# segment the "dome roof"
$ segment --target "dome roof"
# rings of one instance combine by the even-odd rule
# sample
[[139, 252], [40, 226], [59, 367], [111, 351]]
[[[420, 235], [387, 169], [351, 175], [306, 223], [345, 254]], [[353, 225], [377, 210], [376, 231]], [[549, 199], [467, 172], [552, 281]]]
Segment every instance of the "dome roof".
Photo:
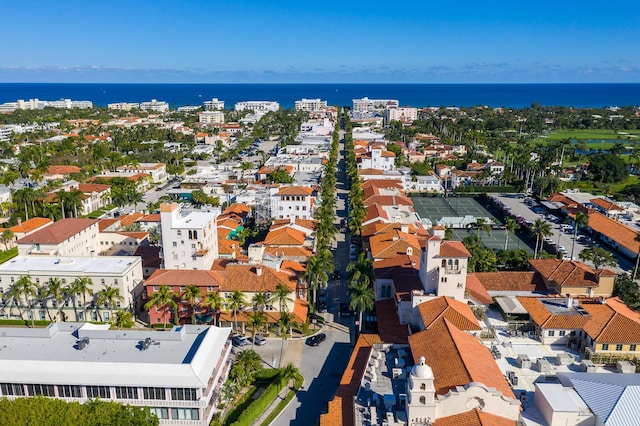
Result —
[[414, 366], [412, 370], [412, 375], [417, 378], [424, 379], [433, 379], [433, 374], [432, 370], [429, 366], [425, 364], [425, 359], [422, 355], [419, 359], [419, 363]]

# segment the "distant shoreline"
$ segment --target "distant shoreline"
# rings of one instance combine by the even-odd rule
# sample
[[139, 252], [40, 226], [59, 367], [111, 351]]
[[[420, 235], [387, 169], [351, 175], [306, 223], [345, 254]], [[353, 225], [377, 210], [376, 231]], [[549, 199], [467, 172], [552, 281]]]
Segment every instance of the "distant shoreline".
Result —
[[105, 106], [109, 103], [122, 102], [140, 102], [156, 99], [168, 102], [172, 108], [187, 105], [201, 105], [204, 101], [216, 98], [225, 101], [225, 108], [232, 108], [236, 102], [248, 100], [261, 100], [278, 101], [284, 108], [293, 108], [295, 100], [306, 98], [320, 98], [332, 105], [351, 106], [353, 100], [367, 96], [372, 99], [398, 99], [401, 105], [410, 105], [416, 107], [463, 107], [480, 106], [518, 108], [528, 107], [534, 103], [544, 106], [563, 106], [600, 108], [614, 106], [640, 106], [640, 83], [437, 83], [420, 83], [416, 84], [402, 83], [383, 84], [379, 83], [315, 83], [311, 84], [283, 83], [0, 83], [0, 103], [33, 98], [44, 100], [72, 99], [92, 101], [95, 106]]

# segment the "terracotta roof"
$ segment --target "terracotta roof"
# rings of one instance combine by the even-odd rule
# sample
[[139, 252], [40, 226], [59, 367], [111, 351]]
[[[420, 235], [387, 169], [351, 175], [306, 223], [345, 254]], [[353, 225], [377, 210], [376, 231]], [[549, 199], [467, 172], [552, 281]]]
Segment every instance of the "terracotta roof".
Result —
[[78, 185], [78, 190], [82, 191], [84, 193], [94, 193], [92, 192], [100, 193], [108, 190], [112, 187], [111, 186], [103, 184], [90, 184], [82, 183]]
[[403, 195], [374, 195], [365, 199], [363, 203], [364, 205], [368, 205], [376, 203], [381, 205], [388, 206], [402, 205], [409, 206], [413, 206], [412, 200], [407, 197]]
[[577, 203], [564, 195], [559, 193], [554, 193], [548, 197], [548, 200], [552, 202], [558, 202], [563, 204], [567, 206], [575, 206]]
[[358, 171], [358, 175], [382, 175], [384, 174], [383, 170], [376, 169], [370, 168], [365, 168], [363, 169], [359, 169]]
[[369, 243], [371, 250], [371, 254], [374, 259], [387, 259], [395, 257], [399, 255], [419, 255], [421, 249], [418, 240], [414, 235], [408, 234], [396, 230], [393, 232], [378, 234], [371, 237], [370, 236]]
[[218, 253], [221, 255], [233, 255], [235, 251], [236, 257], [240, 252], [240, 246], [237, 240], [229, 240], [219, 234], [218, 237]]
[[605, 216], [597, 212], [592, 212], [588, 214], [588, 227], [599, 233], [604, 235], [630, 251], [634, 253], [638, 253], [640, 249], [640, 242], [635, 241], [635, 238], [638, 233], [633, 229], [623, 224]]
[[334, 397], [328, 404], [328, 412], [320, 415], [320, 426], [354, 426], [354, 408], [353, 399], [359, 390], [361, 381], [368, 363], [371, 351], [374, 344], [383, 342], [378, 334], [360, 334], [352, 352], [349, 361], [340, 381], [338, 388]]
[[373, 204], [366, 207], [366, 213], [365, 217], [364, 222], [369, 222], [376, 219], [383, 220], [387, 220], [388, 216], [385, 210], [381, 206], [377, 204]]
[[126, 227], [132, 225], [140, 219], [145, 216], [144, 214], [135, 212], [132, 212], [132, 213], [125, 215], [120, 216], [119, 219], [122, 227]]
[[185, 286], [193, 284], [197, 285], [200, 287], [219, 287], [223, 280], [218, 272], [209, 270], [175, 270], [159, 269], [152, 274], [145, 282], [145, 287], [166, 285], [171, 286]]
[[469, 252], [461, 241], [443, 241], [440, 246], [440, 253], [438, 257], [447, 257], [468, 258], [472, 257]]
[[265, 237], [264, 244], [267, 245], [271, 245], [275, 246], [280, 245], [297, 246], [301, 246], [305, 243], [306, 239], [306, 235], [302, 232], [289, 227], [285, 227], [273, 231], [269, 231]]
[[63, 175], [79, 173], [81, 172], [81, 168], [76, 166], [60, 165], [52, 165], [50, 166], [49, 166], [46, 174], [49, 175], [63, 174]]
[[307, 258], [312, 255], [312, 251], [308, 248], [297, 246], [292, 247], [272, 246], [265, 247], [265, 253], [267, 253], [276, 256], [283, 256], [286, 258], [298, 258], [303, 257]]
[[503, 272], [479, 272], [474, 274], [477, 279], [487, 291], [528, 291], [532, 292], [536, 291], [541, 292], [546, 291], [544, 281], [538, 272], [528, 271], [505, 271]]
[[309, 187], [301, 186], [287, 186], [285, 187], [280, 187], [278, 193], [278, 195], [311, 195], [313, 191], [313, 189]]
[[108, 219], [99, 219], [98, 228], [99, 226], [99, 232], [102, 232], [107, 228], [111, 226], [116, 223], [120, 223], [120, 220], [116, 218], [110, 219], [112, 218]]
[[431, 368], [434, 374], [434, 384], [437, 395], [443, 395], [458, 386], [463, 386], [471, 382], [479, 382], [500, 392], [506, 397], [514, 398], [514, 394], [489, 351], [477, 338], [457, 328], [447, 319], [442, 319], [428, 329], [409, 336], [409, 342], [414, 359], [414, 363], [418, 363], [421, 356], [425, 357], [427, 363]]
[[22, 222], [21, 224], [13, 226], [9, 229], [15, 233], [28, 233], [53, 223], [53, 221], [48, 218], [35, 217], [28, 220]]
[[601, 208], [606, 211], [616, 210], [619, 211], [623, 211], [624, 209], [618, 205], [613, 202], [607, 200], [603, 198], [594, 198], [589, 200], [590, 203], [595, 205]]
[[145, 215], [137, 220], [140, 222], [158, 222], [158, 224], [161, 220], [161, 215], [159, 214], [147, 214], [149, 215]]
[[[295, 225], [308, 230], [308, 231], [313, 232], [315, 228], [317, 221], [313, 219], [304, 219], [296, 218], [294, 221], [294, 225]], [[283, 227], [287, 227], [291, 225], [290, 219], [278, 219], [273, 221], [270, 227], [270, 231], [272, 231]]]
[[227, 228], [231, 230], [236, 230], [240, 225], [241, 227], [241, 222], [237, 220], [235, 220], [231, 218], [221, 218], [219, 216], [216, 224], [218, 228]]
[[234, 213], [242, 215], [243, 214], [245, 215], [251, 212], [251, 208], [243, 204], [239, 203], [233, 203], [226, 208], [223, 213]]
[[409, 326], [401, 324], [397, 315], [396, 305], [393, 299], [387, 299], [383, 300], [375, 301], [375, 307], [378, 329], [378, 333], [383, 341], [389, 343], [404, 344], [408, 344]]
[[[389, 223], [382, 223], [378, 222], [369, 224], [363, 227], [361, 235], [364, 237], [369, 237], [373, 235], [383, 233], [390, 232], [396, 230], [400, 230], [404, 224], [399, 223], [395, 222]], [[424, 237], [429, 235], [428, 231], [422, 228], [421, 228], [419, 224], [407, 224], [407, 230], [409, 234], [417, 234]]]
[[599, 287], [598, 279], [594, 270], [582, 262], [556, 259], [530, 259], [529, 262], [535, 270], [539, 272], [546, 281], [555, 283], [560, 287]]
[[370, 179], [362, 182], [362, 189], [364, 190], [370, 187], [375, 187], [379, 189], [382, 188], [393, 188], [403, 190], [403, 186], [401, 181], [396, 179]]
[[515, 426], [519, 423], [513, 420], [486, 412], [480, 410], [476, 408], [473, 410], [458, 414], [437, 419], [433, 424], [433, 426]]
[[468, 274], [467, 276], [465, 289], [469, 292], [469, 297], [475, 301], [475, 302], [486, 305], [489, 305], [493, 303], [493, 299], [489, 294], [486, 289], [477, 277], [476, 274]]
[[446, 318], [459, 329], [464, 330], [480, 330], [481, 328], [475, 316], [467, 304], [450, 298], [443, 296], [419, 304], [418, 307], [425, 329], [427, 329], [442, 319]]
[[382, 158], [383, 157], [394, 157], [396, 156], [395, 153], [394, 153], [390, 151], [386, 151], [386, 150], [381, 153]]
[[261, 266], [261, 274], [258, 276], [256, 265], [237, 264], [230, 263], [219, 273], [223, 278], [223, 282], [221, 287], [221, 291], [230, 292], [237, 290], [248, 292], [275, 292], [278, 284], [283, 284], [292, 291], [295, 291], [297, 282], [295, 276], [283, 271], [278, 271], [266, 266]]
[[71, 218], [67, 219], [62, 219], [51, 224], [29, 235], [24, 237], [16, 242], [19, 244], [59, 244], [65, 241], [71, 237], [88, 228], [97, 223], [98, 219], [90, 219]]

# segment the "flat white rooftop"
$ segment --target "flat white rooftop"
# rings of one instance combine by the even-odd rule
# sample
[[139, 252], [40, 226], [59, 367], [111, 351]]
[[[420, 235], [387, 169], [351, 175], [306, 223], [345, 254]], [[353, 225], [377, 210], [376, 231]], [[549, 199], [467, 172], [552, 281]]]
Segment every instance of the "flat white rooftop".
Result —
[[165, 332], [148, 330], [108, 330], [108, 326], [83, 323], [55, 323], [44, 329], [0, 327], [0, 382], [19, 383], [143, 386], [190, 387], [205, 387], [225, 349], [231, 329], [208, 326], [184, 325]]
[[92, 275], [120, 273], [124, 272], [137, 263], [141, 262], [140, 256], [107, 256], [85, 257], [69, 257], [37, 255], [31, 256], [18, 256], [0, 265], [0, 273], [6, 273], [38, 275], [39, 272], [48, 273], [56, 272], [65, 273], [83, 273], [87, 275]]
[[216, 208], [212, 208], [211, 210], [182, 210], [179, 215], [172, 223], [172, 228], [193, 229], [201, 229], [211, 222], [215, 220], [220, 213], [220, 209]]

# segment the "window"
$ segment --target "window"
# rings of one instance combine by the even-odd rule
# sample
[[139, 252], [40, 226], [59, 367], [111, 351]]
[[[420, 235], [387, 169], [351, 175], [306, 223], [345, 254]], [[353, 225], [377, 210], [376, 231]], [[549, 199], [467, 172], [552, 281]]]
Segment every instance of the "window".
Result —
[[119, 386], [115, 387], [115, 394], [117, 399], [138, 399], [138, 392], [136, 387], [130, 387]]
[[97, 398], [106, 399], [110, 398], [110, 394], [109, 387], [107, 386], [86, 386], [87, 396], [89, 398]]
[[151, 407], [150, 409], [151, 413], [155, 414], [159, 419], [168, 419], [169, 417], [168, 412], [168, 408], [160, 407]]
[[191, 248], [194, 249], [196, 248], [196, 244], [191, 244]]
[[29, 396], [33, 396], [40, 395], [52, 397], [54, 396], [54, 385], [29, 384], [27, 386]]
[[171, 388], [171, 400], [186, 400], [193, 401], [197, 400], [197, 393], [195, 388]]
[[425, 403], [426, 405], [426, 398], [425, 396], [421, 396], [420, 399], [420, 403], [424, 405]]
[[199, 409], [183, 408], [171, 408], [171, 418], [175, 420], [199, 420]]
[[423, 382], [420, 386], [420, 390], [426, 390], [426, 384], [424, 383]]
[[606, 350], [605, 351], [609, 349], [609, 345], [607, 344], [602, 344], [602, 350]]
[[152, 387], [144, 387], [143, 390], [144, 399], [164, 400], [166, 397], [165, 389], [164, 388]]
[[548, 333], [548, 336], [551, 337], [555, 336], [555, 332], [554, 330], [550, 330]]
[[181, 236], [182, 234], [181, 230], [177, 230], [177, 236]]
[[74, 398], [80, 398], [81, 396], [81, 391], [80, 386], [76, 385], [57, 385], [58, 391], [58, 395], [59, 397]]
[[559, 336], [562, 337], [564, 337], [566, 333], [565, 330], [560, 330], [559, 332]]
[[11, 395], [18, 396], [24, 396], [24, 387], [22, 384], [2, 383], [1, 385], [0, 383], [0, 388], [2, 391], [3, 395], [7, 396]]
[[616, 347], [616, 351], [622, 351], [623, 347], [623, 345], [621, 344], [617, 344]]

